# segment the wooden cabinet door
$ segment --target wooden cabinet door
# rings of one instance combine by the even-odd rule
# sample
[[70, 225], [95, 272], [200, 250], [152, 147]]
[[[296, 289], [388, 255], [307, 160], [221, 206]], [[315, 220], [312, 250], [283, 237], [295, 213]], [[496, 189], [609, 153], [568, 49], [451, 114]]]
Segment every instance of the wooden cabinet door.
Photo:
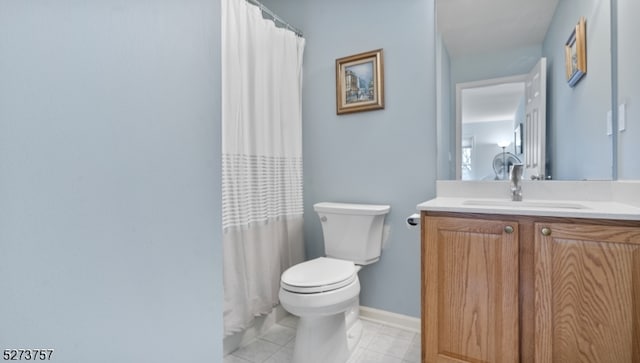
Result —
[[518, 345], [518, 223], [489, 220], [425, 216], [423, 223], [423, 285], [422, 289], [423, 309], [423, 361], [430, 363], [467, 362], [502, 362], [515, 363], [519, 360]]
[[555, 223], [535, 223], [535, 363], [635, 363], [640, 362], [640, 228], [611, 226], [583, 225]]

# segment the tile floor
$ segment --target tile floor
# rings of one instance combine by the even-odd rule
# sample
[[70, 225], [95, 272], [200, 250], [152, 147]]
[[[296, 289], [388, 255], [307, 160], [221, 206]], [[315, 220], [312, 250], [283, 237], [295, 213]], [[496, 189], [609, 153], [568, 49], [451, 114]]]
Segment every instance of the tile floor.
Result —
[[[363, 334], [360, 341], [348, 363], [420, 363], [420, 334], [370, 321], [362, 320], [363, 326]], [[224, 363], [290, 363], [293, 355], [293, 348], [297, 318], [293, 316], [288, 316], [272, 327], [266, 333], [250, 342], [224, 358]]]

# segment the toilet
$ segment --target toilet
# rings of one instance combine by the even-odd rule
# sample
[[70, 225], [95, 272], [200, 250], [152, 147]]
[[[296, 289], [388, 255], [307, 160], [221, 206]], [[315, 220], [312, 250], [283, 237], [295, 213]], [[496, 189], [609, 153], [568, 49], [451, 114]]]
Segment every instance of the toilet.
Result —
[[282, 274], [279, 295], [281, 306], [290, 313], [299, 317], [294, 348], [293, 363], [345, 363], [360, 339], [362, 331], [362, 325], [359, 319], [359, 301], [360, 285], [357, 273], [362, 266], [377, 262], [380, 258], [383, 235], [384, 220], [391, 207], [387, 205], [354, 204], [321, 202], [314, 205], [314, 209], [319, 216], [322, 227], [326, 256], [306, 261], [291, 267]]

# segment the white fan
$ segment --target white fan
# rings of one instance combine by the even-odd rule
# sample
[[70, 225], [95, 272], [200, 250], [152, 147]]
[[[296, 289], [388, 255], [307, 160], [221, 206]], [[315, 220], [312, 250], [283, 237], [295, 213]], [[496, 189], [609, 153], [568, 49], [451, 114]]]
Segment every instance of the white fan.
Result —
[[521, 160], [514, 154], [510, 152], [501, 152], [494, 157], [493, 162], [493, 168], [496, 176], [495, 178], [496, 180], [507, 179], [509, 170], [512, 165], [521, 163]]

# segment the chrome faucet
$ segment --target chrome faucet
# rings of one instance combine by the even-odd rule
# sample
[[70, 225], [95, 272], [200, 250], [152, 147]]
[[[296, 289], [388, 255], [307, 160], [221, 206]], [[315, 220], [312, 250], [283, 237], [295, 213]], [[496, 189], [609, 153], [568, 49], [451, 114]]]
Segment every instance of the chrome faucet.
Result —
[[523, 173], [524, 169], [523, 164], [513, 164], [509, 173], [511, 194], [511, 201], [522, 201], [522, 187], [521, 182], [523, 178]]

